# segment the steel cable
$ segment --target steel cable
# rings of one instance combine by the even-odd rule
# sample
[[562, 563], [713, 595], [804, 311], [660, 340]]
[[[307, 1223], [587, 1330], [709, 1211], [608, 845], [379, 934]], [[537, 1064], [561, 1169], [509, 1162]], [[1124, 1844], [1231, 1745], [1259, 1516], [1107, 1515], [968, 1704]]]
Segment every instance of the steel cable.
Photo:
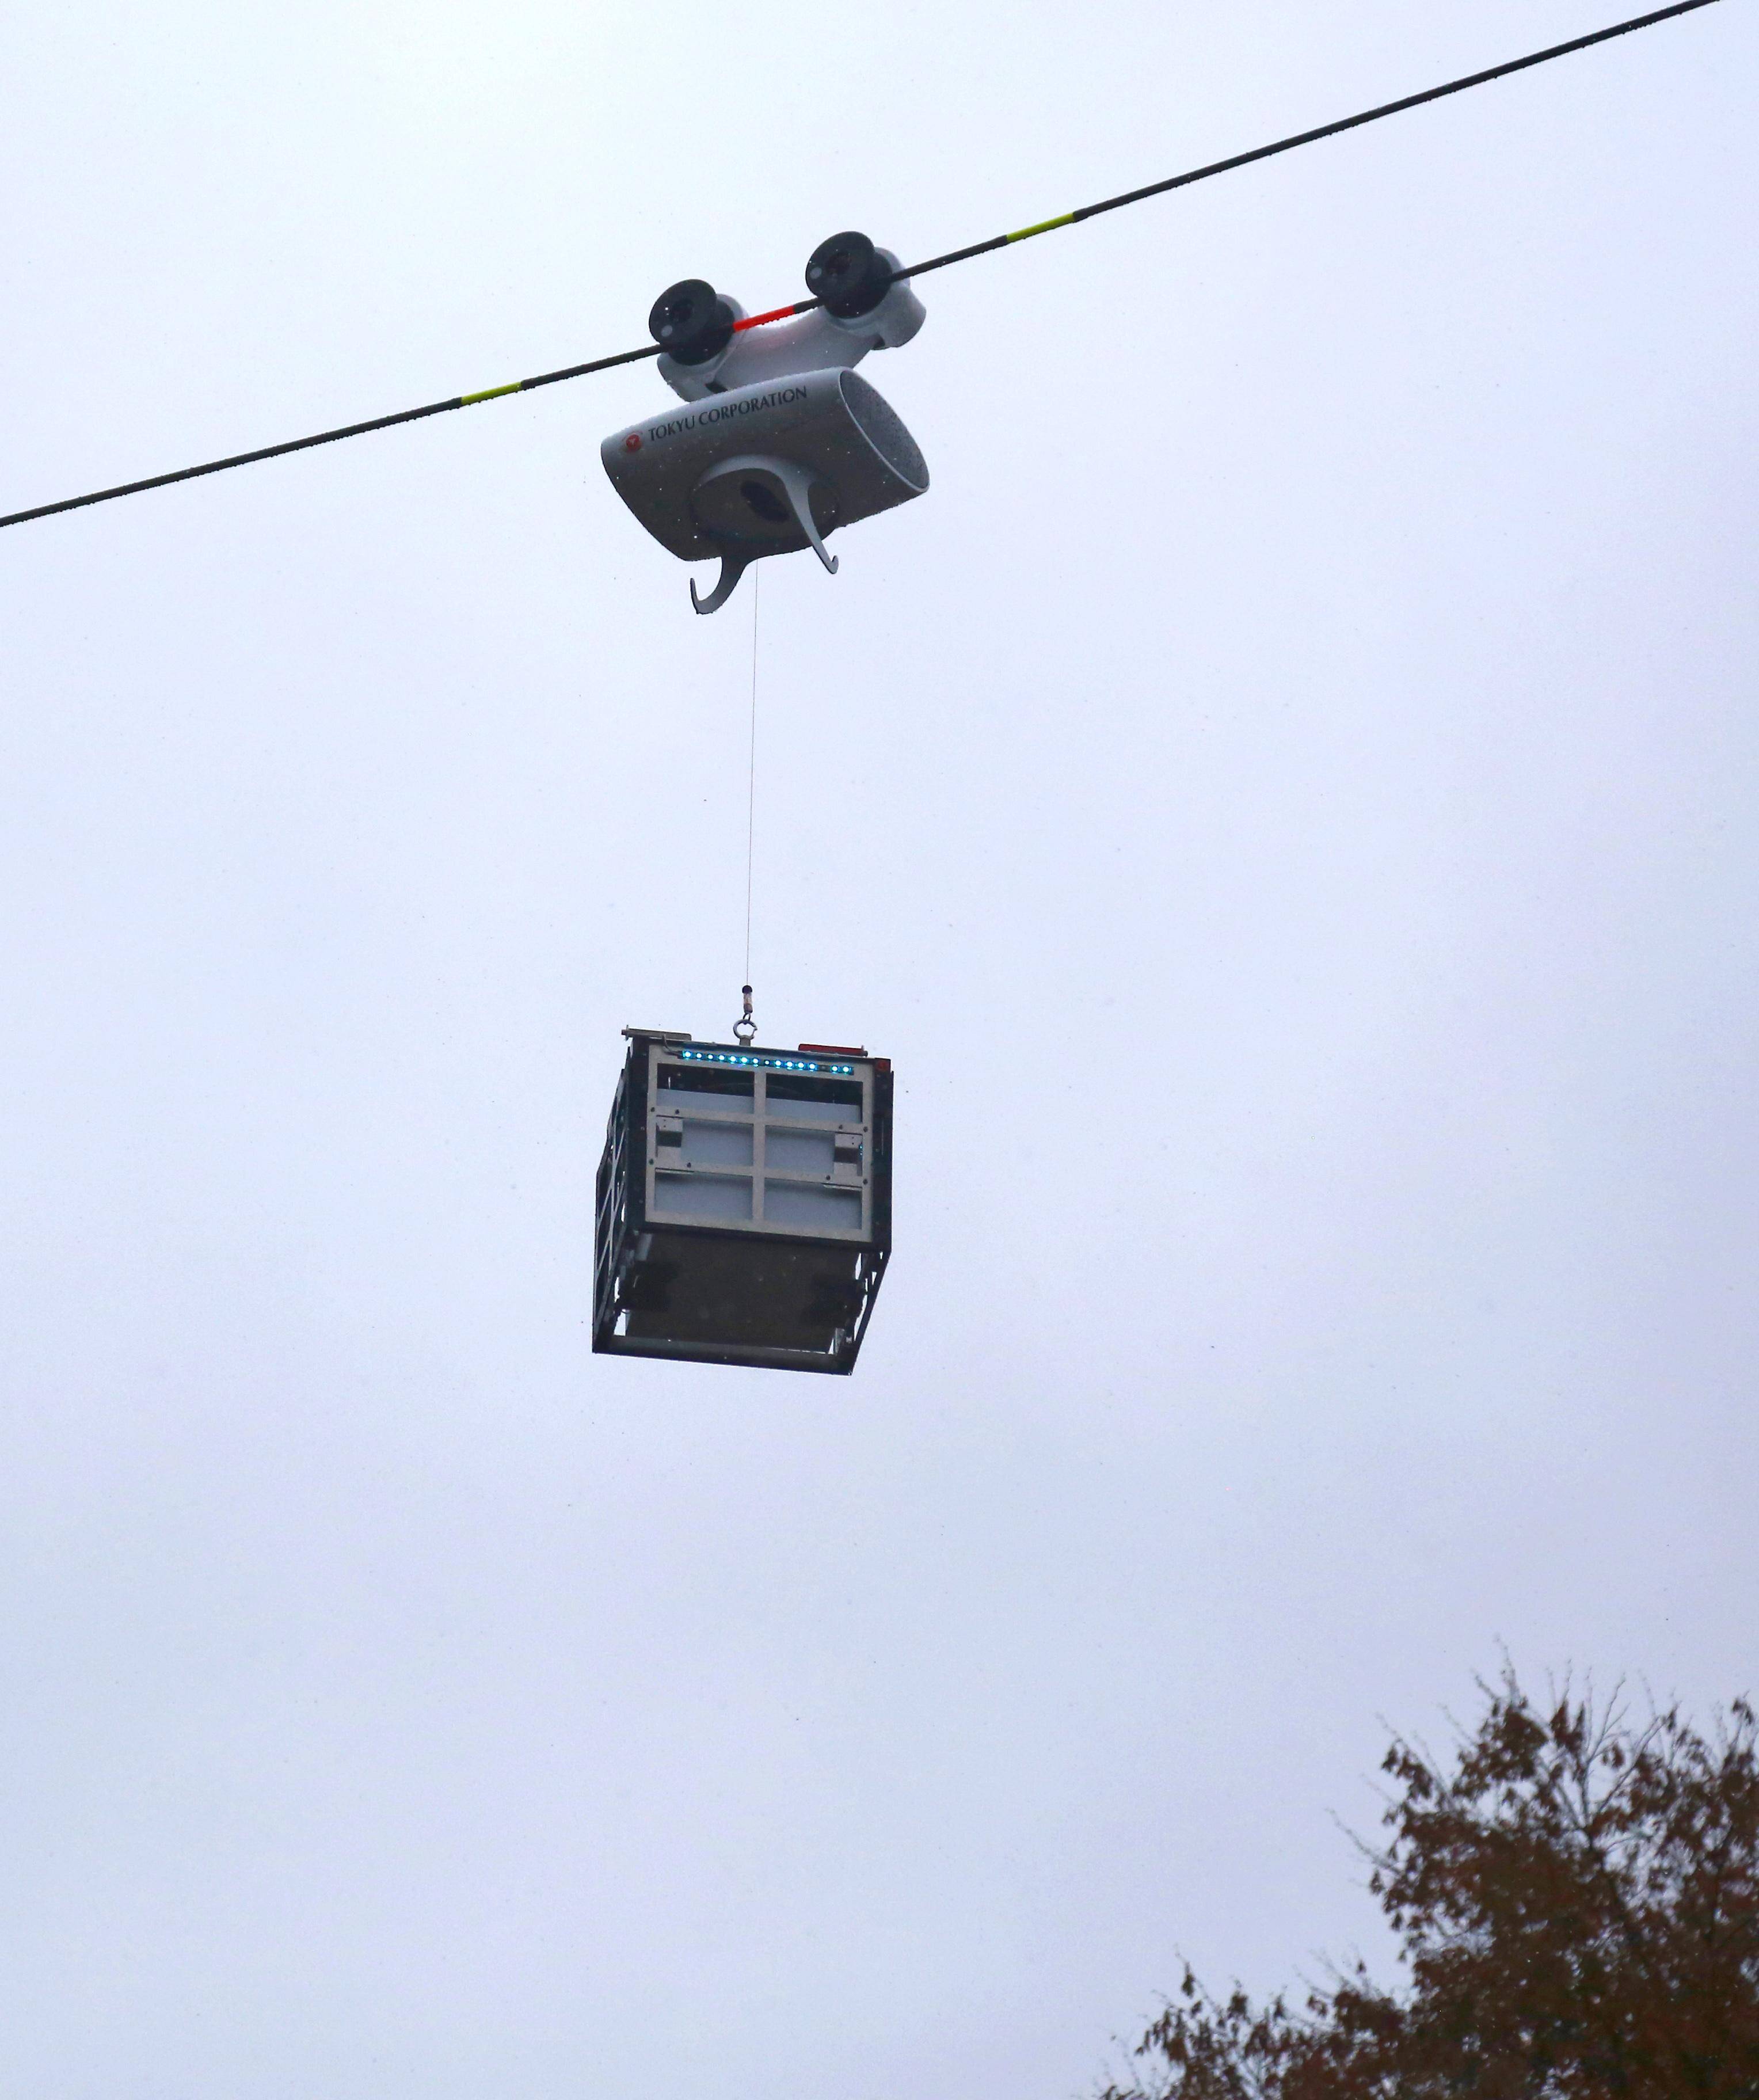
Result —
[[[1007, 233], [954, 250], [899, 271], [893, 281], [919, 276], [1259, 162], [1494, 82], [1715, 4], [1717, 0], [1674, 0], [1674, 4], [1436, 86]], [[12, 526], [324, 445], [585, 376], [659, 355], [659, 345], [650, 345], [502, 385], [0, 516], [0, 527]], [[817, 310], [823, 302], [809, 298], [741, 320], [736, 328], [749, 329]]]

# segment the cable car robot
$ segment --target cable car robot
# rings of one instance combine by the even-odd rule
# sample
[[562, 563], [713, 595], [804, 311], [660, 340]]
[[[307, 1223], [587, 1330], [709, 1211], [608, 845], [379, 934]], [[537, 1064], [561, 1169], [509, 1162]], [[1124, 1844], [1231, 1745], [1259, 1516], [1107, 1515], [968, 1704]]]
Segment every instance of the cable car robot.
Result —
[[915, 498], [927, 491], [929, 472], [913, 437], [883, 396], [853, 369], [871, 351], [908, 344], [927, 317], [895, 254], [852, 231], [822, 242], [808, 262], [805, 282], [822, 306], [809, 313], [745, 327], [744, 309], [701, 279], [685, 279], [663, 293], [650, 314], [650, 332], [661, 347], [658, 370], [687, 410], [651, 417], [605, 439], [600, 453], [611, 483], [642, 526], [683, 561], [721, 558], [720, 578], [705, 598], [691, 580], [691, 602], [700, 615], [724, 606], [752, 561], [810, 548], [832, 575], [840, 565], [824, 545], [831, 532]]

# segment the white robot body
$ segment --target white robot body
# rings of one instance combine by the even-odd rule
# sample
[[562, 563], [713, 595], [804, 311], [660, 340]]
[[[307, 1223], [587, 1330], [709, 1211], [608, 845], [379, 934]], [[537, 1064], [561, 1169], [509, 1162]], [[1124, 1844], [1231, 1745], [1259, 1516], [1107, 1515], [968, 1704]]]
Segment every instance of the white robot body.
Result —
[[831, 574], [839, 565], [823, 545], [829, 533], [922, 495], [929, 483], [927, 465], [906, 428], [876, 390], [850, 369], [835, 367], [789, 374], [699, 399], [686, 408], [647, 419], [603, 440], [601, 457], [614, 488], [642, 525], [670, 552], [686, 562], [720, 557], [722, 575], [706, 599], [691, 585], [692, 602], [701, 613], [718, 610], [754, 559], [811, 548]]

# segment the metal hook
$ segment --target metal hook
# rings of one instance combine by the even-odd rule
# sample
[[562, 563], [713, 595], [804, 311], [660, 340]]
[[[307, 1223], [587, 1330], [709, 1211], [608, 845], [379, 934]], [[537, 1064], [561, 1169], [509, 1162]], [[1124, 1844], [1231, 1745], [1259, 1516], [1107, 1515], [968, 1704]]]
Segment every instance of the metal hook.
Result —
[[747, 984], [742, 986], [743, 1009], [742, 1017], [734, 1024], [733, 1032], [743, 1048], [749, 1048], [756, 1034], [752, 1008], [752, 986]]
[[694, 578], [690, 580], [690, 592], [694, 611], [702, 615], [715, 612], [730, 598], [756, 554], [723, 547], [721, 550], [721, 571], [713, 591], [707, 598], [699, 595]]

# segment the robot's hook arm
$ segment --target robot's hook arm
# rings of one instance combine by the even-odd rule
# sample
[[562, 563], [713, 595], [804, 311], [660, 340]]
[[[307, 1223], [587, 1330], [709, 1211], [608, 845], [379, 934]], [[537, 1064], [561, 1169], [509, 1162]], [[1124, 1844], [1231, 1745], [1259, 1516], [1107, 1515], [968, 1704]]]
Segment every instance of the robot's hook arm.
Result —
[[839, 567], [839, 558], [828, 554], [812, 512], [809, 498], [812, 483], [809, 476], [791, 464], [777, 475], [784, 487], [795, 519], [828, 573], [836, 575]]
[[721, 572], [714, 589], [706, 598], [699, 594], [694, 578], [690, 579], [690, 595], [694, 608], [699, 615], [708, 615], [718, 610], [733, 593], [753, 556], [727, 549], [721, 553]]

